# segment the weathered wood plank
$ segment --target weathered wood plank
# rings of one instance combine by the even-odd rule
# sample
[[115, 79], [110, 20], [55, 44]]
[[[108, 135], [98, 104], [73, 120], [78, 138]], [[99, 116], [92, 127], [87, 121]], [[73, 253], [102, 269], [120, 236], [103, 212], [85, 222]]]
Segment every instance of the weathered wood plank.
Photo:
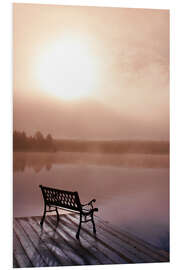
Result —
[[158, 248], [156, 247], [155, 247], [149, 243], [144, 241], [144, 240], [139, 238], [131, 233], [130, 233], [126, 231], [122, 230], [122, 233], [125, 235], [127, 235], [133, 239], [141, 245], [147, 247], [149, 249], [150, 249], [163, 258], [170, 260], [169, 259], [169, 252], [166, 251]]
[[25, 218], [27, 219], [20, 219], [19, 221], [23, 228], [26, 232], [27, 234], [31, 236], [31, 239], [34, 245], [38, 251], [45, 262], [47, 266], [58, 266], [62, 265], [59, 259], [58, 261], [57, 259], [50, 251], [45, 243], [38, 234], [29, 223], [29, 219]]
[[98, 229], [100, 233], [103, 231], [107, 237], [113, 241], [114, 244], [115, 242], [118, 246], [118, 243], [126, 249], [128, 250], [141, 260], [141, 261], [150, 263], [151, 262], [157, 262], [157, 260], [162, 261], [164, 261], [161, 257], [156, 254], [156, 257], [154, 254], [150, 254], [150, 253], [144, 250], [148, 248], [144, 248], [146, 247], [140, 248], [139, 246], [136, 242], [131, 240], [132, 239], [125, 237], [122, 233], [116, 234], [112, 228], [111, 229], [98, 221], [98, 222], [96, 221]]
[[59, 229], [55, 227], [49, 222], [48, 221], [48, 215], [45, 220], [43, 226], [45, 232], [48, 233], [49, 237], [53, 238], [53, 239], [56, 243], [57, 247], [60, 247], [63, 252], [71, 259], [72, 263], [71, 265], [82, 265], [86, 264], [86, 262], [80, 255], [75, 252], [71, 245], [70, 241], [67, 241], [66, 236], [62, 233], [60, 234], [56, 231]]
[[[143, 261], [134, 254], [130, 252], [129, 251], [129, 250], [124, 247], [123, 243], [119, 241], [118, 243], [111, 238], [108, 238], [104, 231], [99, 228], [97, 229], [101, 231], [100, 232], [99, 235], [97, 232], [96, 237], [96, 238], [104, 244], [102, 245], [107, 245], [110, 250], [117, 254], [128, 262], [131, 263], [140, 263]], [[76, 215], [67, 215], [67, 219], [68, 218], [77, 224], [78, 224], [78, 216]], [[92, 232], [92, 224], [88, 223], [86, 223], [84, 227], [84, 229], [88, 234], [91, 230]]]
[[[125, 254], [122, 251], [121, 246], [119, 251], [117, 249], [113, 247], [111, 242], [105, 242], [104, 236], [102, 235], [99, 237], [96, 235], [92, 233], [92, 228], [90, 229], [88, 228], [87, 230], [88, 225], [87, 224], [89, 223], [86, 223], [83, 228], [83, 229], [87, 235], [88, 234], [93, 238], [91, 239], [96, 239], [97, 242], [102, 244], [102, 246], [106, 247], [108, 250], [108, 252], [111, 252], [111, 257], [113, 258], [117, 257], [118, 258], [118, 262], [116, 263], [120, 263], [120, 260], [124, 260], [127, 263], [134, 263], [134, 261]], [[77, 227], [78, 224], [78, 219], [73, 214], [70, 218], [68, 214], [67, 217], [68, 219], [69, 217], [69, 221], [73, 222]]]
[[[70, 238], [71, 240], [71, 245], [73, 245], [73, 248], [76, 249], [76, 252], [80, 252], [81, 256], [82, 254], [84, 258], [88, 258], [88, 264], [98, 264], [102, 263], [94, 256], [95, 255], [88, 250], [90, 249], [85, 249], [82, 245], [82, 243], [75, 238], [74, 239], [75, 228], [71, 227], [65, 222], [64, 223], [61, 219], [61, 222], [58, 222], [59, 226], [58, 226], [60, 231], [62, 231], [67, 235], [67, 239]], [[50, 222], [52, 222], [55, 226], [56, 222], [51, 216], [50, 218]]]
[[[102, 264], [110, 264], [117, 263], [111, 258], [110, 257], [108, 253], [108, 251], [107, 249], [105, 253], [104, 251], [104, 247], [100, 245], [102, 244], [96, 241], [96, 239], [92, 239], [92, 237], [87, 234], [86, 233], [82, 227], [80, 242], [83, 248], [88, 249], [90, 253], [94, 255], [99, 261]], [[60, 219], [60, 223], [62, 223], [72, 230], [77, 230], [77, 226], [72, 222], [68, 222], [70, 221], [66, 218], [66, 215], [61, 215]], [[122, 262], [120, 263], [125, 263], [122, 259]], [[119, 261], [119, 258], [118, 259]]]
[[16, 234], [17, 234], [20, 241], [27, 255], [31, 262], [34, 267], [39, 267], [46, 266], [46, 264], [45, 262], [39, 253], [39, 252], [34, 246], [31, 240], [30, 236], [28, 236], [22, 227], [19, 223], [19, 220], [15, 220], [14, 223], [14, 227]]
[[130, 232], [128, 232], [123, 229], [119, 230], [107, 222], [105, 222], [102, 218], [98, 217], [97, 218], [98, 225], [99, 223], [107, 230], [108, 230], [118, 238], [124, 237], [125, 238], [134, 246], [142, 252], [146, 253], [153, 257], [157, 262], [157, 259], [163, 262], [165, 262], [169, 260], [169, 256], [168, 252], [164, 251], [165, 250], [160, 250], [149, 243], [148, 243], [134, 235]]
[[[67, 235], [71, 235], [71, 237], [73, 237], [73, 241], [74, 241], [76, 246], [88, 251], [88, 256], [93, 263], [92, 258], [93, 258], [95, 264], [96, 261], [96, 264], [111, 264], [114, 262], [107, 256], [106, 256], [96, 247], [94, 242], [88, 242], [88, 237], [81, 237], [80, 241], [79, 239], [78, 241], [74, 236], [75, 235], [77, 230], [77, 226], [73, 226], [72, 222], [70, 225], [64, 218], [66, 216], [61, 214], [59, 224], [60, 230], [62, 230], [66, 231]], [[56, 220], [51, 217], [52, 221], [55, 225]], [[73, 235], [72, 233], [73, 231]]]
[[63, 237], [66, 242], [70, 245], [73, 250], [74, 254], [76, 254], [83, 260], [83, 264], [89, 265], [92, 264], [100, 264], [98, 260], [92, 257], [88, 250], [83, 249], [80, 245], [76, 238], [73, 237], [74, 233], [73, 231], [68, 232], [67, 225], [65, 226], [61, 223], [59, 221], [57, 229], [56, 227], [56, 223], [57, 225], [56, 221], [52, 220], [50, 216], [47, 218], [47, 222], [55, 229], [56, 228], [56, 229], [57, 234]]
[[66, 265], [88, 265], [111, 264], [136, 263], [159, 262], [169, 262], [169, 257], [167, 252], [162, 252], [155, 247], [138, 238], [134, 235], [124, 230], [120, 230], [102, 219], [95, 216], [95, 220], [97, 233], [96, 236], [93, 232], [92, 222], [83, 223], [80, 233], [80, 240], [75, 239], [79, 223], [79, 215], [72, 213], [70, 214], [62, 214], [58, 223], [55, 215], [47, 216], [44, 222], [42, 231], [40, 224], [41, 217], [19, 218], [14, 219], [13, 238], [13, 268], [24, 267], [59, 266]]
[[78, 265], [78, 264], [74, 258], [69, 257], [69, 256], [70, 250], [69, 252], [68, 248], [63, 241], [63, 239], [58, 243], [55, 238], [54, 235], [54, 231], [51, 227], [50, 228], [46, 222], [44, 222], [42, 232], [39, 223], [40, 223], [40, 219], [35, 217], [29, 219], [30, 223], [37, 232], [37, 233], [41, 235], [41, 239], [45, 242], [47, 246], [56, 257], [60, 260], [62, 265], [68, 266], [73, 265]]
[[13, 255], [13, 268], [20, 268], [20, 267], [16, 259], [15, 255]]
[[32, 267], [33, 266], [30, 260], [26, 254], [26, 253], [14, 229], [13, 231], [13, 251], [14, 257], [19, 267], [24, 267], [24, 266], [28, 267]]
[[[92, 245], [95, 241], [96, 243], [96, 244], [99, 248], [109, 260], [114, 261], [112, 262], [117, 264], [128, 263], [133, 263], [134, 261], [130, 258], [126, 256], [126, 255], [128, 255], [123, 253], [119, 242], [118, 249], [113, 247], [113, 245], [112, 241], [110, 242], [104, 241], [104, 237], [103, 236], [104, 232], [102, 233], [100, 237], [99, 238], [97, 233], [96, 235], [92, 232], [92, 228], [91, 224], [85, 223], [83, 227], [83, 224], [81, 230], [80, 235], [80, 239], [84, 238], [88, 238], [89, 244]], [[71, 226], [72, 223], [77, 229], [78, 222], [79, 222], [74, 216], [70, 215], [65, 215], [64, 217], [69, 226]], [[73, 219], [71, 218], [74, 217]]]

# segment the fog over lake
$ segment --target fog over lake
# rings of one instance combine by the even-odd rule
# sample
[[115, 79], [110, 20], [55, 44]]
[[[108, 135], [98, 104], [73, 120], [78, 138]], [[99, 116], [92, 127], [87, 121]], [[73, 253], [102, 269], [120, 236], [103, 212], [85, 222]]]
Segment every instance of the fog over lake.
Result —
[[112, 154], [64, 153], [30, 153], [14, 152], [14, 179], [13, 188], [14, 194], [13, 198], [14, 202], [14, 216], [31, 216], [42, 215], [43, 209], [43, 199], [39, 188], [39, 184], [72, 191], [78, 191], [82, 203], [87, 202], [93, 198], [96, 198], [96, 205], [99, 209], [98, 215], [107, 221], [119, 228], [125, 228], [138, 236], [159, 247], [168, 250], [169, 244], [169, 155], [121, 154]]
[[[13, 157], [13, 217], [43, 216], [44, 206], [40, 185], [47, 186], [58, 189], [78, 192], [82, 205], [95, 198], [95, 205], [99, 210], [96, 214], [112, 226], [130, 233], [161, 249], [169, 251], [169, 118], [169, 37], [170, 29], [169, 25], [170, 11], [157, 9], [77, 6], [13, 3]], [[136, 247], [131, 245], [129, 251], [125, 244], [123, 249], [112, 251], [119, 256], [124, 254], [129, 261], [136, 261], [147, 257], [143, 247], [142, 254], [136, 256]], [[93, 242], [88, 240], [88, 248], [95, 250], [101, 248], [98, 241]], [[61, 257], [55, 251], [62, 247], [52, 246], [53, 254], [61, 263]], [[106, 235], [103, 242], [112, 247], [111, 239], [106, 242]], [[74, 242], [68, 248], [73, 249]], [[64, 213], [64, 210], [59, 209], [59, 213]], [[43, 248], [43, 255], [47, 251]], [[87, 250], [89, 255], [92, 250]], [[49, 248], [48, 243], [44, 243]]]

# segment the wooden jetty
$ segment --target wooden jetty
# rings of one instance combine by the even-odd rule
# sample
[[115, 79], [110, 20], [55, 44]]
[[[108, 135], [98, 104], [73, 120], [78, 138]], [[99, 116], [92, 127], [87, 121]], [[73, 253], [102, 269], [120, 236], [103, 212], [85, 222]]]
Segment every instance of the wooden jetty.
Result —
[[56, 216], [47, 215], [42, 230], [40, 224], [41, 217], [36, 217], [14, 218], [13, 233], [13, 268], [30, 267], [65, 266], [82, 265], [120, 264], [138, 263], [169, 262], [169, 253], [165, 251], [160, 250], [146, 242], [123, 230], [119, 230], [103, 220], [96, 216], [95, 219], [97, 233], [94, 236], [91, 224], [87, 223], [82, 226], [79, 240], [76, 239], [76, 233], [79, 222], [78, 215], [73, 213], [74, 214], [61, 214], [58, 224], [56, 220]]

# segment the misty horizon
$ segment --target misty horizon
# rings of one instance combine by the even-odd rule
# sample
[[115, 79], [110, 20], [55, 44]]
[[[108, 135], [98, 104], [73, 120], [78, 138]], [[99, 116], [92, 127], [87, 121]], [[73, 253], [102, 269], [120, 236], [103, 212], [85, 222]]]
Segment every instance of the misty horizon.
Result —
[[[26, 131], [28, 135], [33, 135], [38, 129], [45, 135], [49, 133], [56, 139], [67, 139], [94, 140], [132, 140], [165, 141], [169, 141], [169, 122], [165, 119], [161, 122], [161, 126], [159, 126], [159, 118], [153, 119], [153, 127], [152, 124], [152, 119], [141, 120], [141, 119], [134, 115], [130, 117], [123, 113], [122, 114], [104, 104], [92, 99], [84, 99], [75, 101], [67, 102], [59, 99], [51, 98], [45, 95], [38, 99], [34, 98], [26, 97], [22, 99], [14, 97], [14, 125], [13, 129], [15, 130]], [[77, 128], [74, 130], [74, 123], [76, 123]]]
[[50, 133], [57, 138], [70, 138], [108, 140], [114, 139], [157, 140], [169, 140], [169, 10], [163, 10], [119, 8], [37, 5], [28, 4], [14, 4], [14, 22], [13, 27], [14, 31], [13, 40], [14, 65], [13, 126], [14, 130], [25, 130], [29, 135], [39, 130], [44, 134]]

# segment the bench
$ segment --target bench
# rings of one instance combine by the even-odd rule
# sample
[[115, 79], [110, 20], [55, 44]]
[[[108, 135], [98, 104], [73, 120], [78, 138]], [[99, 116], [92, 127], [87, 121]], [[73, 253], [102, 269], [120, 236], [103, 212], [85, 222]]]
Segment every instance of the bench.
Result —
[[[40, 185], [44, 201], [44, 211], [40, 224], [42, 228], [43, 224], [47, 212], [49, 212], [56, 211], [57, 217], [57, 221], [59, 221], [59, 217], [58, 208], [79, 213], [80, 217], [78, 230], [76, 234], [76, 238], [79, 239], [80, 230], [81, 228], [81, 224], [87, 222], [91, 221], [93, 226], [93, 232], [96, 233], [96, 230], [94, 220], [94, 212], [98, 211], [98, 208], [93, 208], [93, 203], [97, 200], [93, 199], [89, 203], [85, 204], [81, 204], [79, 197], [78, 192], [74, 192], [66, 191]], [[47, 210], [47, 207], [49, 207], [49, 210]]]

